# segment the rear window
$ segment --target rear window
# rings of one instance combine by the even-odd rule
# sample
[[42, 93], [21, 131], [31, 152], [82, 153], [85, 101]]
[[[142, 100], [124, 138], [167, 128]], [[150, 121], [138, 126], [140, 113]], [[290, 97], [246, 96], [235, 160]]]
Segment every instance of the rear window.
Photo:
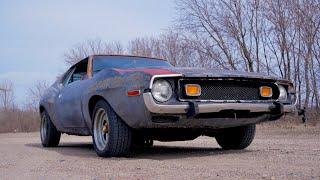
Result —
[[143, 68], [162, 67], [172, 67], [172, 65], [166, 61], [165, 60], [161, 60], [146, 58], [137, 57], [115, 56], [98, 56], [94, 58], [93, 65], [93, 72], [97, 72], [105, 68], [117, 68], [122, 69], [139, 68]]

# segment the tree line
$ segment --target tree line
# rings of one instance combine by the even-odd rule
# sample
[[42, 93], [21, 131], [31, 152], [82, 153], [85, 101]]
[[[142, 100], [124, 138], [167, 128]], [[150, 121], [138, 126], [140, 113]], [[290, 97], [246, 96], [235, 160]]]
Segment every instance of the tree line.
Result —
[[72, 64], [91, 54], [127, 54], [157, 57], [167, 59], [175, 66], [184, 66], [212, 68], [220, 68], [228, 70], [236, 70], [252, 72], [260, 72], [290, 80], [294, 83], [298, 97], [298, 108], [307, 107], [319, 110], [320, 102], [319, 90], [320, 68], [320, 0], [251, 0], [247, 1], [239, 0], [176, 0], [176, 14], [174, 25], [157, 37], [139, 37], [131, 41], [125, 46], [117, 42], [110, 42], [99, 39], [85, 41], [72, 48], [65, 53], [65, 60], [66, 64]]
[[[130, 41], [125, 45], [118, 42], [112, 42], [102, 39], [92, 39], [84, 41], [65, 51], [64, 60], [67, 65], [71, 65], [92, 54], [126, 54], [157, 57], [169, 60], [175, 66], [209, 68], [219, 68], [227, 70], [234, 70], [252, 72], [258, 72], [276, 76], [290, 80], [294, 83], [298, 98], [298, 108], [307, 107], [320, 113], [320, 81], [320, 0], [194, 0], [176, 0], [176, 12], [173, 25], [159, 35], [152, 37], [138, 37]], [[15, 109], [13, 97], [13, 83], [4, 81], [0, 86], [0, 109]], [[48, 84], [40, 82], [30, 89], [26, 106], [28, 110], [37, 111], [38, 101]]]

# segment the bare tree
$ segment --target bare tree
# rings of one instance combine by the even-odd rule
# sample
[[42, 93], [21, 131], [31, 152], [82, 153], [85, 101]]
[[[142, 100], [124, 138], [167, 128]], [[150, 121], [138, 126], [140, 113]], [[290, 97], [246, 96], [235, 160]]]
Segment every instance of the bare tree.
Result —
[[167, 32], [160, 35], [159, 39], [160, 49], [160, 54], [162, 58], [169, 60], [172, 65], [177, 66], [200, 66], [200, 63], [196, 63], [194, 62], [195, 58], [195, 54], [191, 48], [190, 43], [185, 38], [180, 36], [179, 32], [175, 32], [171, 30]]
[[262, 10], [262, 2], [259, 0], [246, 1], [238, 0], [179, 0], [177, 5], [180, 16], [177, 23], [177, 27], [187, 33], [188, 36], [195, 41], [197, 51], [215, 61], [217, 66], [226, 69], [236, 70], [241, 69], [248, 71], [260, 71], [261, 67], [269, 68], [269, 61], [265, 64], [260, 60], [261, 58], [263, 43], [262, 39], [264, 23]]
[[129, 54], [144, 56], [155, 57], [159, 58], [166, 59], [175, 66], [200, 66], [202, 63], [194, 63], [194, 57], [195, 53], [192, 49], [189, 41], [180, 36], [178, 32], [174, 32], [173, 30], [170, 30], [164, 33], [163, 33], [156, 38], [152, 37], [137, 38], [129, 42], [127, 50]]
[[[299, 102], [299, 106], [319, 106], [319, 74], [320, 70], [319, 55], [320, 48], [319, 43], [320, 34], [319, 30], [320, 18], [320, 2], [316, 0], [252, 0], [248, 1], [236, 0], [177, 0], [177, 12], [179, 17], [176, 21], [176, 28], [183, 33], [190, 43], [189, 47], [198, 55], [194, 58], [201, 59], [214, 60], [213, 65], [225, 69], [264, 72], [268, 74], [274, 74], [293, 81], [297, 88]], [[203, 63], [203, 61], [199, 61], [193, 60], [194, 62]]]
[[265, 4], [265, 14], [266, 20], [270, 23], [268, 27], [270, 34], [268, 35], [272, 43], [277, 50], [271, 52], [277, 56], [277, 61], [279, 69], [281, 73], [282, 77], [291, 80], [291, 61], [290, 52], [291, 54], [290, 47], [291, 43], [290, 40], [294, 41], [294, 39], [289, 37], [294, 37], [295, 29], [292, 29], [293, 23], [292, 18], [294, 17], [291, 11], [290, 1], [272, 0], [268, 0]]
[[149, 56], [167, 59], [175, 66], [210, 67], [216, 67], [231, 70], [241, 70], [253, 72], [262, 72], [279, 76], [286, 79], [293, 80], [298, 94], [299, 106], [320, 106], [319, 84], [320, 76], [320, 34], [319, 30], [320, 22], [320, 2], [316, 0], [251, 0], [247, 1], [239, 0], [176, 0], [177, 12], [176, 26], [156, 37], [147, 37], [137, 38], [129, 42], [127, 48], [123, 49], [119, 43], [107, 43], [102, 40], [89, 40], [74, 47], [65, 54], [67, 64], [72, 64], [91, 54], [121, 54], [126, 53], [134, 55]]
[[145, 37], [143, 38], [137, 38], [131, 41], [129, 41], [128, 46], [128, 52], [133, 55], [142, 56], [147, 56], [151, 57], [152, 56], [160, 58], [162, 58], [159, 51], [160, 51], [160, 43], [158, 40], [158, 39], [150, 37]]
[[0, 85], [0, 99], [1, 107], [2, 107], [4, 111], [13, 110], [14, 108], [14, 100], [13, 83], [11, 81], [7, 80], [5, 81], [3, 81]]
[[[304, 1], [294, 1], [294, 7], [295, 17], [299, 18], [299, 24], [297, 24], [300, 29], [301, 47], [300, 51], [301, 57], [304, 61], [303, 65], [304, 65], [303, 71], [304, 71], [305, 91], [304, 106], [307, 107], [309, 106], [309, 102], [311, 97], [311, 92], [313, 97], [318, 101], [318, 93], [317, 80], [315, 70], [314, 62], [317, 57], [313, 54], [313, 48], [318, 40], [320, 31], [319, 32], [320, 22], [320, 2], [317, 1], [307, 0]], [[313, 88], [313, 93], [312, 91]]]
[[225, 69], [231, 69], [235, 70], [237, 69], [234, 57], [233, 50], [234, 46], [230, 46], [228, 39], [227, 35], [226, 37], [227, 32], [220, 27], [224, 27], [224, 15], [223, 2], [219, 0], [220, 1], [196, 0], [181, 0], [177, 2], [177, 9], [180, 14], [178, 21], [177, 26], [180, 30], [186, 32], [189, 40], [192, 42], [194, 50], [200, 53], [200, 57], [209, 59], [214, 60], [217, 67], [221, 67]]
[[122, 46], [119, 42], [113, 42], [109, 43], [100, 39], [92, 39], [76, 45], [72, 48], [65, 52], [64, 55], [65, 63], [69, 65], [72, 65], [90, 55], [97, 54], [123, 54], [124, 50]]
[[34, 112], [38, 112], [39, 108], [39, 103], [42, 96], [45, 92], [48, 89], [49, 85], [47, 82], [43, 81], [39, 81], [35, 83], [35, 85], [31, 88], [29, 88], [28, 95], [28, 99], [26, 105], [27, 109], [28, 109]]

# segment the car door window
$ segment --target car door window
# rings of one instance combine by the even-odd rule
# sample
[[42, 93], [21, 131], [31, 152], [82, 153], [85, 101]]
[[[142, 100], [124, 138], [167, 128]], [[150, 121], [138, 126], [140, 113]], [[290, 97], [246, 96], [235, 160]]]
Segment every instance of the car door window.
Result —
[[82, 62], [75, 66], [75, 67], [70, 77], [68, 78], [67, 83], [68, 84], [78, 81], [83, 80], [84, 78], [87, 74], [87, 61], [84, 61]]
[[70, 68], [63, 76], [60, 82], [64, 87], [69, 81], [71, 77], [71, 75], [72, 75], [75, 68], [73, 67], [74, 68]]
[[83, 78], [86, 74], [85, 72], [74, 72], [71, 76], [68, 82], [69, 85], [70, 83], [82, 80]]

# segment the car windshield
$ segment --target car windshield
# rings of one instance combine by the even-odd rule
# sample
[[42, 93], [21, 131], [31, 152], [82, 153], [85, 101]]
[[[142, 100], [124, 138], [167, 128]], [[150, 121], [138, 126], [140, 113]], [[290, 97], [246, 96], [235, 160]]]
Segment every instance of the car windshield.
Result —
[[160, 60], [149, 58], [136, 57], [116, 56], [98, 56], [94, 58], [93, 65], [93, 72], [97, 72], [105, 68], [117, 68], [122, 69], [139, 68], [143, 68], [162, 67], [172, 67], [172, 65], [166, 61], [164, 60]]

